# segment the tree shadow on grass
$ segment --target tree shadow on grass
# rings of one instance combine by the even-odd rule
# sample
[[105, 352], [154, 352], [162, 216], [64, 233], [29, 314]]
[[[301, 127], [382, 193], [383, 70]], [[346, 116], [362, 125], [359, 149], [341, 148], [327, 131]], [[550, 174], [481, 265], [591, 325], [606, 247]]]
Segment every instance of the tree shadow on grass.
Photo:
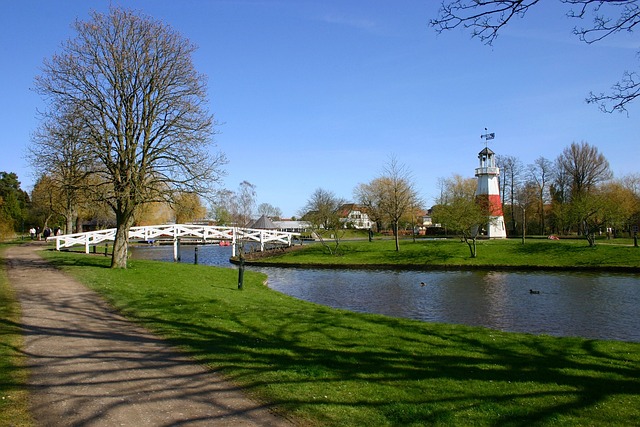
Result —
[[[559, 417], [579, 423], [590, 422], [598, 404], [608, 404], [618, 398], [640, 403], [640, 361], [637, 354], [626, 353], [639, 347], [632, 344], [515, 335], [495, 332], [496, 342], [487, 341], [487, 331], [479, 328], [424, 325], [376, 316], [365, 316], [320, 309], [306, 322], [292, 315], [277, 319], [276, 313], [265, 308], [262, 322], [238, 314], [224, 320], [234, 326], [217, 328], [204, 322], [195, 326], [188, 320], [162, 319], [156, 316], [140, 320], [158, 330], [181, 331], [171, 342], [186, 348], [199, 359], [213, 366], [223, 366], [224, 372], [247, 388], [264, 396], [275, 380], [292, 391], [288, 396], [271, 397], [274, 404], [294, 412], [304, 409], [321, 417], [322, 407], [366, 408], [377, 413], [392, 425], [417, 425], [444, 422], [519, 425], [550, 422]], [[352, 400], [342, 391], [353, 383], [366, 392]], [[640, 413], [637, 409], [618, 415], [620, 423], [633, 422]], [[345, 420], [322, 418], [322, 424], [341, 425]]]
[[[583, 424], [610, 424], [612, 420], [622, 425], [635, 423], [640, 415], [640, 353], [638, 344], [504, 333], [473, 327], [429, 324], [374, 315], [363, 315], [319, 306], [283, 304], [251, 297], [252, 286], [228, 300], [223, 292], [207, 297], [192, 291], [157, 289], [151, 286], [131, 297], [123, 308], [130, 314], [137, 312], [137, 321], [168, 337], [169, 342], [184, 349], [201, 362], [221, 371], [248, 391], [293, 414], [305, 413], [324, 425], [359, 425], [363, 423], [399, 425], [452, 424], [524, 425], [564, 423]], [[167, 298], [172, 306], [180, 309], [168, 309]], [[53, 298], [50, 304], [60, 304]], [[224, 304], [238, 304], [230, 308]]]

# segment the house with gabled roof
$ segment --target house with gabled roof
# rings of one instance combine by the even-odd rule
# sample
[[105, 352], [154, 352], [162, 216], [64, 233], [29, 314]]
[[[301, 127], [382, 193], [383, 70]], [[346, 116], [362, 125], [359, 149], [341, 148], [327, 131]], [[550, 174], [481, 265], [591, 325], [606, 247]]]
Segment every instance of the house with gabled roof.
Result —
[[340, 220], [344, 228], [367, 229], [372, 229], [373, 223], [370, 219], [365, 207], [352, 203], [347, 204], [343, 204], [339, 209], [340, 213]]

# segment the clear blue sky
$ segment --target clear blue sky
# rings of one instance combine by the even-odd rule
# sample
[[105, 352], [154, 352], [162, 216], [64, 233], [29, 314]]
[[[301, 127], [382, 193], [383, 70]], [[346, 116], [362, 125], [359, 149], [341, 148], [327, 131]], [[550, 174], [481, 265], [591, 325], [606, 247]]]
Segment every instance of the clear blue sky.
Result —
[[297, 215], [314, 189], [321, 187], [351, 201], [353, 188], [378, 176], [392, 155], [410, 170], [427, 207], [432, 206], [438, 179], [457, 174], [473, 177], [485, 127], [497, 134], [490, 146], [496, 153], [516, 156], [526, 165], [541, 155], [552, 160], [570, 143], [585, 141], [598, 147], [608, 159], [616, 177], [639, 172], [640, 101], [629, 108], [630, 116], [604, 113], [583, 101], [590, 91], [603, 92], [620, 79], [624, 70], [638, 69], [637, 38], [625, 34], [596, 45], [583, 45], [570, 33], [576, 21], [564, 17], [565, 8], [558, 2], [544, 2], [523, 20], [517, 20], [504, 30], [492, 48], [483, 45], [461, 29], [438, 35], [427, 24], [436, 14], [439, 1], [317, 0], [274, 0], [218, 1], [210, 0], [84, 1], [70, 0], [3, 2], [0, 6], [0, 58], [0, 171], [15, 171], [28, 191], [35, 181], [24, 155], [37, 124], [37, 111], [45, 104], [30, 89], [44, 59], [57, 52], [62, 41], [74, 36], [71, 25], [75, 19], [86, 20], [91, 9], [106, 11], [110, 3], [135, 9], [168, 23], [200, 47], [194, 59], [197, 69], [209, 77], [210, 109], [221, 123], [216, 145], [229, 157], [224, 187], [235, 191], [243, 179], [257, 186], [258, 203], [266, 202], [280, 208], [285, 216]]

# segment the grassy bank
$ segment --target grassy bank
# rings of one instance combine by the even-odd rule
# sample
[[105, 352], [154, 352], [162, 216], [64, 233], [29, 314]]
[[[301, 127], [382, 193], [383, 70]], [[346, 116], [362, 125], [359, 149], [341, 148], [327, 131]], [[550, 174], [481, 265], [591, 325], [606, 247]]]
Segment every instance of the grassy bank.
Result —
[[223, 373], [253, 394], [309, 425], [346, 426], [383, 425], [634, 425], [640, 417], [640, 344], [505, 333], [479, 328], [429, 323], [342, 311], [296, 300], [268, 289], [262, 284], [266, 276], [246, 271], [243, 291], [237, 290], [237, 271], [229, 269], [148, 261], [132, 261], [129, 269], [122, 271], [105, 268], [110, 262], [106, 257], [47, 252], [47, 258], [106, 296], [117, 308], [184, 348], [203, 363]]
[[478, 240], [478, 258], [471, 258], [468, 246], [457, 239], [447, 240], [402, 240], [400, 246], [400, 251], [396, 253], [394, 242], [390, 240], [358, 241], [346, 241], [341, 244], [342, 253], [339, 257], [330, 255], [318, 244], [305, 245], [301, 248], [262, 259], [261, 262], [297, 265], [340, 266], [356, 265], [361, 266], [382, 266], [416, 268], [455, 267], [466, 267], [471, 268], [486, 267], [529, 268], [568, 268], [635, 269], [640, 272], [640, 248], [633, 247], [631, 240], [605, 241], [593, 247], [588, 247], [584, 240], [528, 240], [524, 245], [518, 240]]
[[24, 359], [22, 351], [22, 334], [19, 326], [20, 318], [19, 306], [14, 293], [8, 282], [4, 263], [5, 261], [3, 254], [6, 245], [2, 244], [0, 248], [0, 426], [9, 426], [24, 427], [33, 425], [28, 408], [28, 395], [26, 388], [27, 370], [23, 367]]

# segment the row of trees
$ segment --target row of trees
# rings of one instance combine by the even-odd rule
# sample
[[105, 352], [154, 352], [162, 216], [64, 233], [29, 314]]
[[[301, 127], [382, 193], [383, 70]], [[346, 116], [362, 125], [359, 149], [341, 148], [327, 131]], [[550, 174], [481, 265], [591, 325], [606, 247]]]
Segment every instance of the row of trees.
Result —
[[[114, 214], [106, 203], [91, 195], [78, 191], [78, 200], [72, 204], [67, 204], [66, 193], [56, 184], [54, 179], [47, 175], [40, 176], [30, 193], [22, 189], [17, 175], [12, 172], [0, 172], [0, 240], [12, 238], [17, 234], [24, 234], [29, 228], [59, 228], [65, 233], [81, 232], [83, 228], [100, 229], [114, 226], [116, 222]], [[180, 223], [188, 222], [203, 218], [208, 214], [198, 195], [193, 193], [176, 193], [171, 204], [164, 202], [146, 203], [136, 212], [135, 225], [161, 224], [174, 221]]]
[[578, 233], [584, 235], [592, 245], [596, 233], [611, 231], [611, 233], [628, 232], [638, 223], [640, 208], [640, 175], [628, 175], [615, 180], [606, 157], [594, 146], [584, 142], [571, 144], [553, 161], [540, 156], [534, 163], [524, 166], [520, 160], [512, 156], [497, 157], [498, 164], [501, 168], [502, 179], [501, 183], [505, 215], [510, 233], [524, 235], [528, 232], [535, 234], [561, 234]]
[[21, 189], [18, 177], [15, 173], [2, 171], [0, 174], [0, 239], [6, 239], [12, 237], [16, 231], [23, 231], [25, 227], [25, 223], [28, 223], [30, 219], [30, 214], [29, 210], [30, 200], [28, 193]]
[[[596, 234], [630, 232], [640, 223], [640, 175], [629, 175], [615, 180], [608, 162], [603, 154], [595, 147], [585, 142], [570, 144], [554, 161], [541, 157], [526, 166], [515, 156], [496, 156], [496, 162], [501, 172], [500, 183], [504, 214], [509, 236], [520, 235], [524, 239], [527, 234], [579, 234], [584, 236], [592, 247], [595, 243]], [[440, 195], [433, 210], [434, 221], [441, 223], [460, 235], [470, 243], [471, 253], [475, 257], [475, 251], [471, 246], [477, 233], [477, 225], [487, 223], [490, 219], [488, 212], [484, 212], [475, 201], [475, 178], [454, 177], [441, 180]]]

